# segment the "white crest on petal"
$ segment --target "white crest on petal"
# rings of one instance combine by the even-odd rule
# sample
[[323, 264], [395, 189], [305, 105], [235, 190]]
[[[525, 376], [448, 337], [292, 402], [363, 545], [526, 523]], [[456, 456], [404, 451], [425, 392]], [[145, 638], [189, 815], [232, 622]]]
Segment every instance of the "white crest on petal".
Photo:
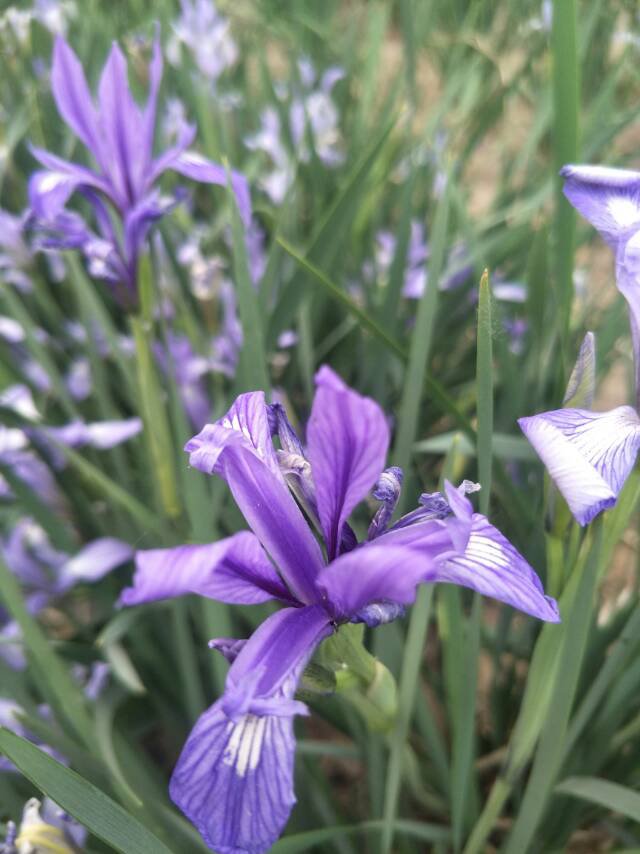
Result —
[[254, 772], [259, 763], [268, 719], [263, 716], [259, 717], [248, 713], [237, 722], [230, 721], [227, 728], [229, 739], [222, 758], [223, 763], [234, 768], [236, 774], [241, 778], [245, 776], [247, 771]]
[[609, 212], [618, 225], [624, 228], [628, 227], [640, 220], [640, 211], [635, 201], [627, 196], [613, 195], [608, 200], [607, 205]]

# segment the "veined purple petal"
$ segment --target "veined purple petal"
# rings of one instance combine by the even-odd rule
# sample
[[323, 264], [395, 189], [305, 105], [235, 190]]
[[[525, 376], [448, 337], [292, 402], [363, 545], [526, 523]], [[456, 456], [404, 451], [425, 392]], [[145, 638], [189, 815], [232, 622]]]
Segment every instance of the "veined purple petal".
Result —
[[171, 779], [170, 793], [173, 800], [195, 826], [211, 849], [222, 854], [260, 854], [269, 850], [282, 832], [296, 799], [293, 787], [293, 772], [295, 745], [292, 716], [257, 716], [249, 713], [234, 722], [227, 717], [219, 701], [199, 718], [186, 743]]
[[291, 603], [291, 597], [257, 539], [252, 533], [245, 531], [208, 545], [186, 545], [175, 548], [140, 551], [136, 552], [136, 569], [132, 586], [123, 591], [120, 601], [126, 605], [134, 605], [193, 593], [228, 603], [255, 604], [275, 598]]
[[552, 622], [560, 622], [558, 607], [554, 599], [545, 595], [540, 580], [530, 565], [508, 540], [482, 514], [473, 514], [471, 533], [465, 551], [436, 565], [432, 573], [423, 580], [430, 582], [447, 582], [467, 587], [505, 603], [537, 618]]
[[58, 574], [58, 581], [60, 590], [65, 590], [81, 582], [94, 582], [99, 580], [111, 571], [129, 560], [133, 557], [133, 549], [129, 544], [112, 537], [103, 537], [95, 540], [84, 547], [61, 567]]
[[614, 505], [626, 479], [634, 466], [640, 444], [640, 418], [630, 406], [620, 406], [608, 412], [598, 413], [580, 409], [561, 409], [519, 419], [519, 425], [547, 468], [579, 524], [586, 525], [602, 510]]
[[269, 409], [265, 400], [264, 392], [258, 391], [239, 395], [227, 413], [213, 425], [206, 425], [201, 432], [187, 442], [185, 449], [190, 455], [190, 465], [208, 474], [214, 473], [219, 474], [218, 458], [225, 446], [232, 442], [239, 442], [253, 452], [269, 469], [272, 473], [281, 478], [280, 468], [273, 444], [269, 420]]
[[62, 37], [58, 36], [55, 40], [51, 76], [51, 86], [56, 105], [61, 116], [100, 163], [101, 144], [95, 109], [82, 66], [73, 50]]
[[[223, 186], [227, 186], [227, 171], [225, 167], [217, 164], [194, 151], [183, 151], [166, 167], [196, 181], [203, 183], [210, 183]], [[245, 176], [234, 170], [230, 172], [230, 182], [236, 197], [240, 215], [246, 227], [250, 226], [251, 218], [251, 200], [249, 186]]]
[[609, 244], [615, 247], [620, 239], [630, 234], [632, 230], [640, 225], [640, 173], [634, 171], [597, 166], [581, 165], [568, 165], [561, 168], [560, 175], [565, 178], [564, 193], [570, 202], [602, 235]]
[[315, 377], [317, 388], [307, 431], [308, 452], [315, 484], [318, 510], [325, 538], [329, 560], [337, 556], [343, 525], [354, 508], [373, 487], [384, 467], [389, 441], [389, 431], [384, 414], [376, 402], [353, 391], [328, 367], [324, 365]]
[[425, 580], [444, 556], [453, 552], [453, 544], [445, 522], [430, 520], [414, 527], [420, 528], [420, 543], [418, 548], [415, 538], [411, 543], [403, 543], [403, 536], [408, 529], [395, 533], [386, 534], [374, 541], [339, 557], [323, 570], [318, 579], [318, 585], [336, 621], [350, 620], [371, 603], [394, 603], [407, 606], [415, 600], [416, 586]]
[[323, 564], [320, 548], [301, 512], [279, 474], [277, 477], [259, 458], [242, 446], [231, 444], [223, 453], [224, 475], [236, 502], [248, 523], [274, 561], [291, 592], [302, 603], [314, 603], [318, 597], [315, 580]]
[[296, 504], [286, 487], [272, 442], [267, 409], [262, 391], [239, 396], [227, 414], [215, 424], [207, 426], [184, 447], [190, 454], [190, 464], [207, 473], [215, 473], [226, 479], [238, 504], [249, 524], [278, 566], [291, 590], [300, 601], [310, 602], [316, 599], [314, 579], [322, 565], [322, 557], [319, 547]]
[[[292, 700], [299, 676], [318, 643], [332, 631], [326, 614], [320, 606], [299, 609], [284, 609], [266, 620], [244, 646], [229, 671], [225, 695], [198, 720], [185, 746], [172, 777], [170, 791], [172, 798], [199, 830], [208, 845], [221, 854], [261, 854], [270, 848], [282, 831], [295, 800], [293, 789], [293, 766], [295, 745], [292, 714], [304, 712], [304, 706]], [[251, 685], [252, 697], [244, 689]], [[238, 698], [245, 708], [237, 707]], [[261, 706], [265, 711], [261, 713], [255, 710]]]

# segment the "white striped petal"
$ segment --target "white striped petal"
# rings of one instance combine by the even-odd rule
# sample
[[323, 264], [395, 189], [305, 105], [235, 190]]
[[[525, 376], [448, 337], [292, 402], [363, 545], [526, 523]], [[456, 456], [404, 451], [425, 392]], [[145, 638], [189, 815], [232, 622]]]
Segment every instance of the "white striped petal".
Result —
[[580, 409], [561, 409], [519, 420], [520, 427], [544, 463], [579, 524], [586, 525], [601, 511], [614, 505], [626, 479], [634, 466], [640, 444], [640, 420], [635, 410], [628, 406], [622, 406], [607, 412], [597, 413]]
[[500, 531], [491, 524], [485, 516], [475, 513], [472, 518], [471, 532], [465, 550], [440, 564], [433, 574], [423, 580], [430, 582], [447, 582], [468, 587], [482, 594], [498, 600], [540, 619], [558, 623], [560, 619], [557, 604], [553, 598], [545, 595], [540, 579], [525, 559]]
[[571, 203], [602, 235], [614, 247], [621, 238], [629, 235], [632, 231], [640, 226], [640, 173], [632, 171], [598, 166], [568, 165], [561, 170], [561, 175], [565, 179], [564, 192]]

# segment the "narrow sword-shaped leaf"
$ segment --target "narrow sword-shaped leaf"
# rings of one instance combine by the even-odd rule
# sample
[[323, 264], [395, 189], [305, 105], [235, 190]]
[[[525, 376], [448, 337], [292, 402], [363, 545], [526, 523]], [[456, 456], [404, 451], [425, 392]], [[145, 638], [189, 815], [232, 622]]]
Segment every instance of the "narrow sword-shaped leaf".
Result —
[[8, 757], [32, 783], [96, 836], [121, 854], [172, 854], [171, 850], [156, 836], [99, 789], [73, 771], [60, 764], [35, 746], [4, 728], [0, 728], [0, 751]]

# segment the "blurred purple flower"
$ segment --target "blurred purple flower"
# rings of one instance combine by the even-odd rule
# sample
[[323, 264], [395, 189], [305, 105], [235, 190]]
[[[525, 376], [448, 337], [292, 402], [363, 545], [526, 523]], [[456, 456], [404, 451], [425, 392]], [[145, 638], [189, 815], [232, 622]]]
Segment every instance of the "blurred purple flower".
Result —
[[[180, 198], [162, 196], [155, 184], [165, 171], [172, 170], [196, 181], [227, 186], [226, 169], [187, 149], [195, 138], [195, 126], [185, 126], [177, 143], [155, 158], [153, 152], [158, 94], [162, 72], [162, 57], [158, 37], [154, 42], [152, 59], [149, 69], [149, 96], [143, 110], [134, 101], [128, 85], [126, 61], [118, 45], [114, 43], [99, 81], [97, 107], [92, 98], [80, 62], [63, 37], [57, 37], [54, 48], [51, 85], [59, 113], [93, 156], [97, 170], [70, 162], [41, 149], [33, 147], [31, 151], [44, 168], [31, 176], [29, 189], [31, 206], [40, 234], [41, 247], [78, 248], [85, 254], [91, 274], [109, 282], [121, 303], [128, 308], [136, 308], [138, 261], [150, 227], [178, 202]], [[79, 192], [92, 208], [97, 228], [94, 232], [80, 215], [64, 207], [74, 192]], [[250, 219], [249, 189], [245, 178], [238, 173], [232, 173], [232, 182], [245, 223]]]
[[[394, 619], [413, 601], [417, 584], [444, 581], [469, 587], [545, 620], [559, 621], [556, 603], [544, 595], [540, 581], [528, 563], [485, 517], [474, 512], [464, 493], [447, 484], [446, 495], [423, 495], [420, 507], [390, 526], [400, 491], [399, 469], [383, 470], [389, 443], [388, 421], [377, 403], [352, 391], [326, 366], [319, 371], [305, 450], [279, 405], [267, 406], [262, 391], [240, 395], [224, 418], [207, 426], [186, 445], [192, 467], [225, 479], [250, 528], [213, 544], [138, 552], [133, 586], [122, 593], [123, 604], [131, 605], [193, 593], [232, 603], [250, 604], [275, 600], [286, 606], [266, 619], [245, 643], [219, 638], [213, 645], [232, 660], [223, 696], [197, 721], [174, 771], [170, 789], [172, 797], [216, 852], [266, 852], [281, 832], [293, 804], [294, 715], [307, 713], [306, 705], [294, 699], [298, 679], [317, 646], [343, 623], [357, 621], [372, 626]], [[346, 519], [377, 483], [375, 494], [381, 503], [365, 543], [359, 544]], [[326, 557], [291, 493], [290, 488], [322, 532]], [[272, 436], [278, 435], [280, 450], [273, 447]]]
[[172, 64], [178, 65], [180, 60], [180, 48], [182, 44], [192, 54], [195, 65], [204, 77], [215, 83], [224, 71], [232, 67], [238, 59], [238, 48], [231, 34], [229, 21], [217, 11], [213, 0], [180, 0], [181, 12], [180, 16], [172, 25], [173, 35], [167, 46], [167, 57]]
[[[636, 373], [636, 409], [623, 405], [607, 412], [596, 413], [590, 410], [595, 372], [595, 339], [589, 332], [583, 343], [564, 403], [565, 408], [518, 420], [521, 428], [545, 464], [579, 524], [586, 525], [603, 510], [614, 506], [627, 478], [634, 466], [640, 446], [640, 418], [636, 410], [640, 404], [640, 173], [604, 167], [567, 165], [560, 171], [565, 180], [564, 192], [571, 203], [598, 231], [615, 252], [617, 286], [628, 302]], [[580, 387], [587, 375], [591, 389], [581, 402], [575, 389]], [[582, 402], [588, 408], [577, 408]]]

